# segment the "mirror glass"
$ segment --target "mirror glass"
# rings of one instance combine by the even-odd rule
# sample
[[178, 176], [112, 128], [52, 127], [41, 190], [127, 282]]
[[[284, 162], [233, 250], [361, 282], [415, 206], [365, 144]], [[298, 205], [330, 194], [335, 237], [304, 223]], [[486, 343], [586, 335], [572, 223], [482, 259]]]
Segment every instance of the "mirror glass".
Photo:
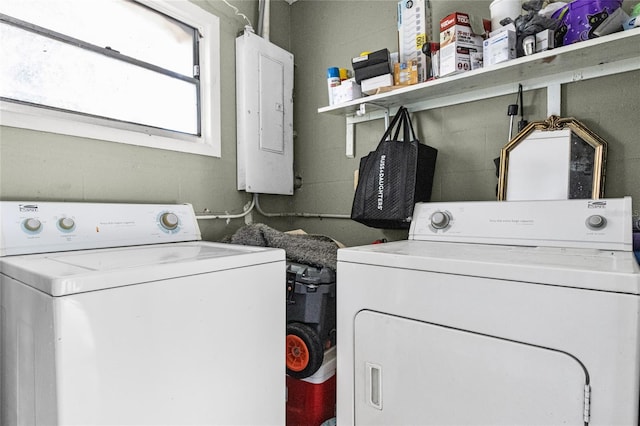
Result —
[[498, 200], [542, 200], [588, 198], [598, 199], [604, 195], [604, 171], [606, 156], [606, 142], [588, 129], [576, 119], [551, 116], [547, 120], [530, 123], [501, 150], [498, 195]]

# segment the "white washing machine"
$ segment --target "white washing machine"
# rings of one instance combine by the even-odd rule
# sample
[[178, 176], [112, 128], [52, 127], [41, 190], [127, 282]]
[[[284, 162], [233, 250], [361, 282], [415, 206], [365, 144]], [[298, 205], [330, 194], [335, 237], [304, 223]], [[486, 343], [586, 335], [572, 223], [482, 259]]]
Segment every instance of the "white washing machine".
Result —
[[640, 271], [631, 250], [631, 198], [617, 199], [552, 201], [428, 203], [416, 205], [409, 240], [338, 250], [337, 328], [337, 423], [344, 425], [637, 425], [639, 401]]
[[240, 246], [200, 241], [200, 232], [191, 205], [140, 205], [26, 202], [1, 202], [0, 274], [1, 336], [1, 425], [283, 425], [285, 420], [285, 367], [283, 352], [285, 345], [285, 251], [277, 249]]

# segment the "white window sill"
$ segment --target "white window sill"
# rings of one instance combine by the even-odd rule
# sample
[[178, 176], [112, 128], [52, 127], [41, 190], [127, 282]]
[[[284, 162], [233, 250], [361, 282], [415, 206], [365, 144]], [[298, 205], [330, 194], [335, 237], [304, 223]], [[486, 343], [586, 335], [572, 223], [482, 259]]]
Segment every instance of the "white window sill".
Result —
[[1, 101], [0, 106], [0, 125], [86, 138], [168, 150], [209, 156], [220, 157], [220, 147], [216, 146], [205, 138], [185, 135], [184, 139], [158, 134], [151, 134], [155, 129], [149, 129], [147, 133], [141, 132], [139, 126], [137, 131], [132, 130], [136, 126], [130, 125], [131, 129], [126, 129], [127, 125], [122, 122], [122, 129], [103, 125], [106, 120], [79, 116], [72, 114]]

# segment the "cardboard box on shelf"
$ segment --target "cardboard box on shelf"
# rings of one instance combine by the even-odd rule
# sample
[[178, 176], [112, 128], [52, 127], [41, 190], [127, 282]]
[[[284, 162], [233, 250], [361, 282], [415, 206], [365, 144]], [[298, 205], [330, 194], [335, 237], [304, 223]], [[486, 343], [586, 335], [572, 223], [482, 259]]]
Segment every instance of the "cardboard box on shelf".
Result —
[[352, 59], [352, 66], [354, 71], [354, 75], [356, 83], [360, 84], [362, 80], [375, 77], [381, 75], [387, 74], [392, 72], [392, 70], [389, 50], [385, 48], [374, 52], [362, 54], [362, 55]]
[[453, 42], [440, 49], [439, 59], [440, 63], [440, 77], [452, 74], [469, 71], [472, 69], [471, 57], [472, 53], [483, 53], [481, 38], [478, 37], [475, 44], [473, 44], [470, 48], [468, 43]]
[[341, 82], [341, 84], [333, 88], [333, 98], [334, 104], [338, 104], [362, 97], [362, 94], [360, 85], [356, 83], [354, 78], [350, 78]]
[[393, 85], [393, 74], [387, 74], [379, 76], [361, 81], [361, 87], [362, 93], [369, 95], [373, 95], [386, 88], [391, 88]]
[[360, 68], [354, 70], [354, 76], [356, 83], [360, 84], [363, 80], [375, 77], [381, 75], [388, 74], [393, 71], [390, 62], [378, 63], [380, 64], [371, 65], [366, 67]]
[[458, 47], [469, 47], [473, 48], [477, 43], [477, 37], [473, 32], [470, 21], [469, 15], [465, 13], [455, 12], [441, 19], [440, 24], [440, 45], [441, 49], [447, 45], [453, 43], [458, 43]]
[[[440, 20], [440, 34], [439, 77], [457, 73], [473, 70], [471, 57], [473, 53], [477, 58], [477, 54], [482, 53], [482, 37], [474, 35], [471, 25], [470, 19], [468, 14], [459, 12], [454, 12]], [[477, 60], [473, 62], [477, 67], [479, 63]]]
[[364, 53], [359, 56], [352, 59], [352, 66], [354, 70], [361, 68], [363, 68], [382, 63], [390, 63], [390, 53], [388, 49], [384, 48], [377, 51], [372, 52]]
[[504, 30], [492, 32], [493, 35], [483, 42], [483, 62], [485, 67], [487, 67], [516, 58], [517, 57], [516, 50], [516, 32], [503, 26]]
[[410, 85], [417, 84], [419, 80], [418, 75], [418, 70], [417, 61], [413, 60], [408, 63], [394, 63], [394, 86], [406, 86]]
[[431, 10], [427, 0], [400, 0], [398, 4], [397, 18], [398, 20], [398, 36], [399, 58], [399, 63], [409, 63], [416, 60], [418, 73], [418, 78], [420, 82], [425, 81], [428, 73], [427, 70], [426, 58], [422, 51], [422, 47], [428, 40], [428, 36], [431, 32]]
[[540, 32], [535, 35], [536, 41], [536, 52], [540, 52], [555, 48], [555, 38], [554, 31], [548, 29]]

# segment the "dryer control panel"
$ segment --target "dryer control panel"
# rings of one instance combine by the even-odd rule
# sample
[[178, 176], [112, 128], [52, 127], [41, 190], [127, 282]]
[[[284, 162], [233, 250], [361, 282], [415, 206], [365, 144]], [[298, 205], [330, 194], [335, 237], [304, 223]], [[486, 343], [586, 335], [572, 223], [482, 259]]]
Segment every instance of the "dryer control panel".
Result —
[[443, 241], [524, 246], [542, 246], [588, 248], [632, 251], [632, 205], [630, 196], [621, 199], [520, 201], [421, 203], [416, 204], [410, 230], [409, 239], [416, 240]]
[[0, 256], [101, 248], [200, 240], [201, 236], [193, 208], [190, 204], [165, 205], [155, 204], [68, 203], [64, 202], [17, 202], [1, 201], [0, 206]]

